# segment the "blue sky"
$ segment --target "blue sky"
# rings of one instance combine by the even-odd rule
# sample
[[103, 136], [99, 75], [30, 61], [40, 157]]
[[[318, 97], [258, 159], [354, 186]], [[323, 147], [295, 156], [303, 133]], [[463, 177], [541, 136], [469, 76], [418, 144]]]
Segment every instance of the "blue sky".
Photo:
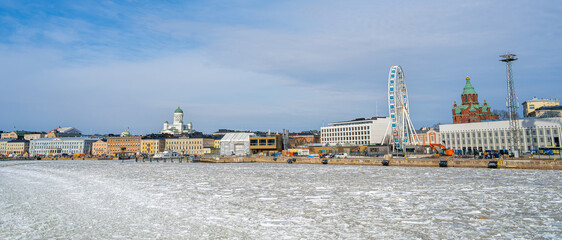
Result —
[[387, 114], [386, 96], [388, 71], [393, 64], [404, 67], [410, 98], [411, 117], [416, 127], [452, 122], [451, 109], [453, 101], [459, 101], [467, 72], [482, 102], [485, 98], [493, 109], [505, 109], [506, 86], [504, 66], [497, 56], [509, 51], [520, 57], [513, 66], [519, 103], [535, 96], [545, 98], [560, 98], [562, 66], [562, 2], [558, 1], [165, 1], [0, 1], [0, 75], [2, 90], [0, 94], [0, 130], [22, 129], [47, 131], [60, 126], [73, 126], [87, 133], [117, 133], [128, 127], [133, 134], [157, 133], [165, 120], [172, 120], [173, 111], [179, 103], [185, 112], [184, 121], [192, 121], [195, 129], [209, 133], [221, 128], [277, 131], [285, 128], [295, 131], [317, 129], [330, 122]]

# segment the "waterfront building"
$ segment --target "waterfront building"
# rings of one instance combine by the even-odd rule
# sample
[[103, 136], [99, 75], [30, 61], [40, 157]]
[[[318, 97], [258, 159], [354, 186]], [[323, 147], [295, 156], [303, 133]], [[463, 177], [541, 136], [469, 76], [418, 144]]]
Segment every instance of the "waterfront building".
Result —
[[14, 139], [12, 140], [7, 142], [6, 147], [6, 154], [28, 154], [29, 152], [30, 141], [22, 139]]
[[[445, 124], [439, 126], [442, 139], [446, 147], [466, 153], [471, 153], [476, 150], [480, 151], [491, 150], [509, 150], [511, 143], [509, 121], [489, 121], [473, 123], [453, 124]], [[537, 150], [541, 147], [560, 147], [560, 143], [562, 127], [562, 118], [525, 118], [517, 120], [520, 131], [519, 133], [521, 145], [519, 149], [525, 152]]]
[[13, 140], [11, 139], [0, 139], [0, 154], [2, 155], [6, 155], [7, 149], [7, 142]]
[[542, 107], [549, 107], [560, 106], [560, 101], [558, 100], [544, 99], [539, 99], [535, 97], [533, 99], [529, 100], [526, 101], [522, 103], [523, 109], [524, 117], [530, 117], [541, 116], [539, 115], [533, 114], [534, 111]]
[[199, 138], [179, 137], [174, 138], [169, 138], [165, 139], [165, 150], [173, 151], [181, 154], [200, 155], [211, 153], [212, 149], [214, 146], [214, 138]]
[[93, 143], [92, 144], [92, 155], [97, 156], [104, 155], [108, 155], [107, 140], [105, 139], [101, 139]]
[[98, 140], [97, 138], [79, 137], [57, 137], [55, 138], [47, 138], [35, 139], [30, 141], [30, 154], [35, 155], [40, 154], [44, 155], [61, 154], [65, 154], [65, 153], [70, 155], [78, 153], [90, 154], [93, 143]]
[[441, 141], [440, 133], [436, 130], [432, 128], [420, 128], [422, 129], [416, 131], [416, 135], [414, 137], [417, 141], [417, 145], [425, 146], [429, 146], [431, 144], [442, 144]]
[[27, 140], [32, 140], [36, 139], [45, 138], [47, 137], [47, 133], [43, 132], [35, 132], [33, 133], [28, 133], [24, 134], [24, 139]]
[[113, 155], [122, 154], [135, 154], [140, 153], [141, 149], [141, 136], [121, 136], [117, 137], [107, 137], [107, 148], [108, 154]]
[[219, 138], [214, 140], [214, 148], [216, 149], [220, 149], [220, 144], [222, 137], [222, 136]]
[[254, 133], [234, 132], [236, 133], [229, 133], [225, 134], [221, 140], [220, 155], [230, 156], [233, 155], [240, 156], [244, 156], [250, 154], [250, 137]]
[[283, 149], [283, 145], [282, 134], [268, 134], [266, 135], [253, 135], [249, 137], [250, 144], [249, 148], [252, 154], [264, 152], [281, 152]]
[[454, 102], [452, 111], [453, 117], [453, 123], [467, 123], [478, 122], [486, 120], [495, 120], [500, 119], [498, 115], [492, 112], [485, 99], [483, 105], [479, 104], [478, 95], [475, 90], [470, 81], [470, 79], [467, 74], [465, 86], [461, 95], [462, 102], [461, 105], [457, 105], [456, 101]]
[[141, 139], [141, 153], [145, 154], [149, 154], [149, 155], [164, 151], [165, 149], [165, 139], [161, 138], [153, 138], [145, 137]]
[[50, 131], [49, 132], [47, 135], [47, 138], [51, 138], [68, 137], [79, 137], [83, 134], [79, 130], [73, 127], [60, 127]]
[[5, 132], [1, 134], [1, 139], [24, 139], [24, 135], [33, 132], [17, 130], [15, 131], [9, 132]]
[[171, 124], [167, 121], [164, 122], [162, 131], [159, 132], [162, 134], [177, 134], [190, 133], [194, 132], [193, 127], [191, 122], [188, 122], [185, 126], [183, 123], [183, 111], [178, 105], [178, 108], [174, 111], [173, 118], [173, 123]]
[[321, 143], [324, 145], [374, 145], [383, 143], [383, 140], [390, 141], [389, 132], [390, 134], [389, 122], [390, 124], [390, 118], [386, 117], [374, 117], [370, 119], [360, 118], [349, 121], [338, 122], [327, 124], [330, 126], [321, 127]]

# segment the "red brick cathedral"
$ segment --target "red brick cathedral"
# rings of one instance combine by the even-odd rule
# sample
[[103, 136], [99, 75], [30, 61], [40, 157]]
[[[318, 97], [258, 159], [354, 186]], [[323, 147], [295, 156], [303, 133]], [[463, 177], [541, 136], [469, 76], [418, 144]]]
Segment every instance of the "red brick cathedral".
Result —
[[483, 105], [480, 105], [478, 101], [478, 95], [475, 91], [470, 81], [470, 79], [467, 74], [466, 83], [463, 92], [461, 95], [462, 101], [462, 105], [457, 105], [456, 101], [454, 102], [452, 111], [453, 115], [453, 123], [464, 123], [479, 122], [485, 120], [496, 120], [500, 117], [496, 114], [492, 112], [485, 99]]

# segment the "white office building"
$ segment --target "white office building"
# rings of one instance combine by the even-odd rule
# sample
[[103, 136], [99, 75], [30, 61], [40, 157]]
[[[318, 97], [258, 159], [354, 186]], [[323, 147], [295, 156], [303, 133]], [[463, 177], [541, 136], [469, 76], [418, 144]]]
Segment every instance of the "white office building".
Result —
[[250, 136], [255, 135], [252, 133], [234, 132], [236, 133], [227, 133], [220, 141], [220, 154], [226, 156], [230, 156], [234, 155], [239, 156], [244, 156], [250, 154]]
[[[440, 125], [439, 128], [444, 145], [451, 149], [457, 150], [461, 150], [465, 153], [473, 152], [475, 150], [481, 151], [490, 150], [510, 150], [511, 142], [509, 126], [509, 121], [490, 121], [473, 123], [451, 124]], [[518, 120], [520, 131], [520, 151], [527, 152], [535, 150], [542, 147], [547, 147], [560, 146], [560, 142], [562, 127], [562, 118], [525, 118]]]
[[81, 153], [90, 154], [92, 147], [92, 143], [100, 139], [95, 138], [78, 137], [62, 137], [58, 138], [45, 138], [35, 139], [30, 141], [30, 149], [29, 151], [31, 155], [38, 155], [36, 154], [48, 155], [52, 153], [55, 154], [60, 153], [60, 154], [64, 153], [69, 154]]
[[321, 127], [321, 144], [328, 145], [335, 145], [339, 144], [344, 145], [370, 145], [381, 144], [385, 138], [385, 142], [390, 140], [389, 134], [390, 132], [389, 124], [391, 119], [387, 117], [374, 117], [370, 119], [361, 118], [349, 121], [330, 123], [329, 126]]

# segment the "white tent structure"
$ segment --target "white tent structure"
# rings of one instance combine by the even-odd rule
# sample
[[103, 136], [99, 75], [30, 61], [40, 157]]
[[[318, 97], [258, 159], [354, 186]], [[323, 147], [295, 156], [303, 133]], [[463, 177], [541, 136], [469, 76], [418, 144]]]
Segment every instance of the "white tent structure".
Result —
[[250, 147], [249, 138], [254, 133], [245, 133], [237, 132], [235, 133], [228, 133], [221, 139], [220, 146], [221, 144], [220, 154], [225, 156], [229, 156], [234, 155], [239, 156], [248, 155], [250, 152], [249, 145]]

